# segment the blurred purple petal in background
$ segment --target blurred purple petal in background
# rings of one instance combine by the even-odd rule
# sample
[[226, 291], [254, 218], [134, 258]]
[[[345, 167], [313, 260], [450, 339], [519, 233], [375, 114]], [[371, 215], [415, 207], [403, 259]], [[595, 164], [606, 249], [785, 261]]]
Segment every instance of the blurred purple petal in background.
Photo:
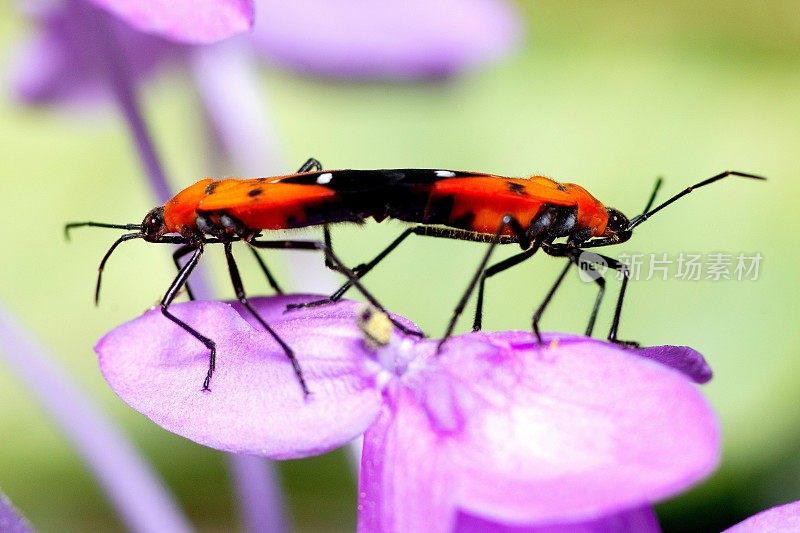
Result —
[[[263, 56], [287, 68], [312, 74], [337, 78], [377, 79], [438, 78], [452, 75], [498, 59], [509, 53], [520, 40], [522, 30], [513, 5], [501, 0], [443, 0], [431, 3], [414, 0], [412, 5], [394, 0], [376, 3], [359, 0], [332, 0], [328, 2], [258, 0], [259, 15], [252, 33], [247, 39]], [[181, 44], [210, 42], [247, 29], [247, 20], [252, 20], [253, 10], [245, 0], [231, 0], [224, 2], [127, 2], [119, 0], [91, 0], [122, 18], [113, 20], [112, 27], [119, 44], [119, 61], [125, 61], [127, 71], [138, 81], [149, 77], [164, 59], [184, 57], [192, 48]], [[33, 104], [90, 100], [104, 94], [104, 72], [85, 47], [87, 29], [80, 19], [85, 7], [76, 4], [82, 0], [72, 0], [27, 9], [39, 23], [38, 32], [24, 43], [12, 62], [11, 77], [15, 91], [22, 101]]]
[[519, 42], [521, 34], [520, 20], [513, 4], [502, 0], [383, 0], [378, 2], [367, 0], [294, 0], [290, 2], [275, 0], [257, 0], [259, 15], [255, 24], [252, 37], [257, 48], [267, 57], [288, 68], [312, 74], [345, 79], [403, 79], [436, 78], [450, 76], [504, 56]]
[[156, 34], [178, 42], [201, 44], [212, 43], [249, 30], [253, 26], [254, 11], [253, 0], [89, 0], [96, 5], [116, 15], [133, 27], [143, 32]]
[[[85, 20], [86, 6], [78, 5], [76, 0], [39, 7], [31, 14], [38, 22], [37, 31], [21, 44], [17, 54], [13, 57], [10, 75], [13, 89], [19, 99], [28, 104], [43, 104], [91, 101], [109, 96], [108, 75], [103, 65], [96, 60], [98, 48], [108, 44], [95, 40], [97, 29], [88, 27]], [[120, 53], [116, 60], [124, 63], [126, 69], [134, 79], [142, 80], [152, 75], [162, 60], [179, 56], [181, 47], [158, 37], [136, 31], [114, 17], [109, 17], [109, 31], [113, 31]]]

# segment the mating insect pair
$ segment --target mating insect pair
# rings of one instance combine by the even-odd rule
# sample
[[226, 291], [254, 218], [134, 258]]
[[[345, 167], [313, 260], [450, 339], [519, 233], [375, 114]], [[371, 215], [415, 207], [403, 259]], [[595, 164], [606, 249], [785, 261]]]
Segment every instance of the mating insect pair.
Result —
[[[599, 289], [585, 334], [592, 333], [606, 283], [591, 263], [601, 263], [624, 274], [608, 339], [615, 343], [629, 274], [624, 264], [600, 254], [584, 254], [584, 249], [607, 246], [628, 241], [635, 227], [693, 190], [732, 175], [761, 180], [761, 176], [728, 170], [686, 189], [652, 209], [660, 179], [642, 214], [630, 219], [614, 208], [606, 207], [579, 185], [559, 183], [543, 176], [512, 178], [482, 173], [427, 169], [347, 170], [324, 171], [316, 159], [309, 159], [296, 174], [268, 178], [215, 180], [206, 178], [183, 190], [163, 206], [152, 209], [140, 224], [113, 224], [86, 222], [67, 224], [66, 231], [83, 225], [136, 231], [117, 238], [100, 262], [95, 298], [99, 297], [102, 270], [119, 243], [134, 239], [181, 245], [172, 255], [180, 271], [161, 301], [161, 313], [210, 349], [209, 368], [202, 387], [207, 390], [215, 367], [216, 343], [170, 313], [169, 306], [184, 285], [192, 298], [187, 282], [207, 244], [222, 244], [237, 298], [281, 346], [291, 362], [304, 393], [310, 392], [293, 351], [249, 304], [232, 252], [232, 242], [242, 241], [250, 245], [274, 290], [281, 291], [255, 249], [298, 249], [323, 251], [327, 266], [344, 274], [348, 281], [327, 299], [302, 305], [311, 306], [338, 300], [353, 285], [377, 308], [384, 309], [359, 281], [412, 234], [488, 243], [487, 250], [452, 315], [439, 347], [447, 340], [472, 293], [478, 288], [478, 298], [473, 328], [480, 330], [486, 279], [525, 261], [540, 249], [548, 255], [567, 258], [567, 264], [533, 317], [533, 330], [539, 335], [539, 319], [573, 264], [592, 271]], [[343, 222], [362, 222], [370, 218], [379, 222], [388, 218], [416, 224], [403, 232], [372, 260], [351, 270], [333, 252], [328, 225]], [[306, 240], [259, 240], [264, 231], [314, 226], [323, 225], [325, 242]], [[497, 245], [517, 243], [523, 251], [487, 268], [490, 259]], [[394, 324], [406, 333], [419, 334], [398, 323]], [[182, 267], [178, 259], [189, 254], [189, 259]]]

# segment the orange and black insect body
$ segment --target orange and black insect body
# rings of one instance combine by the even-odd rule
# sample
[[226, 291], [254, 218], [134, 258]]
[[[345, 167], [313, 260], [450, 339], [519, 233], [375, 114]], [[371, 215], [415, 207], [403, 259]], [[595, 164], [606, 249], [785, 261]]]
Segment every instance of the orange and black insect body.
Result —
[[[140, 224], [111, 224], [92, 222], [70, 223], [65, 228], [66, 232], [76, 227], [87, 226], [122, 229], [136, 232], [123, 235], [114, 242], [100, 262], [95, 297], [98, 302], [103, 270], [112, 253], [123, 242], [135, 239], [142, 239], [149, 242], [182, 245], [172, 254], [179, 271], [159, 304], [163, 315], [203, 343], [210, 352], [209, 368], [203, 383], [203, 389], [208, 391], [216, 360], [216, 346], [214, 341], [170, 313], [169, 307], [181, 289], [186, 286], [189, 297], [193, 298], [186, 281], [200, 259], [206, 244], [223, 244], [231, 279], [237, 298], [280, 345], [290, 360], [305, 394], [309, 393], [302, 371], [292, 350], [260, 316], [247, 300], [240, 274], [232, 253], [232, 242], [243, 241], [254, 249], [297, 249], [322, 251], [329, 266], [345, 275], [376, 308], [384, 309], [333, 252], [328, 243], [310, 240], [259, 241], [262, 230], [286, 229], [333, 222], [361, 220], [365, 217], [353, 213], [353, 208], [360, 204], [359, 195], [339, 192], [325, 186], [326, 176], [317, 172], [316, 183], [293, 183], [292, 177], [307, 179], [312, 168], [321, 168], [317, 160], [311, 159], [287, 179], [275, 178], [202, 180], [180, 192], [163, 206], [152, 209]], [[259, 261], [276, 292], [280, 290], [260, 257]], [[398, 323], [394, 323], [405, 333], [420, 334]], [[190, 254], [189, 260], [181, 266], [179, 259]]]
[[[486, 279], [518, 264], [533, 256], [540, 249], [552, 256], [568, 258], [568, 263], [533, 316], [532, 327], [539, 337], [539, 320], [572, 265], [591, 271], [599, 289], [586, 331], [587, 336], [591, 335], [605, 288], [605, 281], [596, 269], [597, 264], [622, 272], [623, 278], [608, 339], [619, 343], [617, 336], [621, 311], [629, 276], [627, 266], [614, 259], [600, 254], [588, 253], [584, 249], [613, 245], [629, 240], [635, 227], [691, 191], [730, 176], [765, 179], [759, 176], [736, 171], [723, 172], [684, 190], [652, 209], [661, 180], [657, 184], [642, 214], [630, 220], [617, 209], [607, 207], [579, 185], [557, 182], [546, 177], [512, 178], [480, 173], [429, 169], [393, 169], [395, 170], [317, 172], [287, 179], [310, 182], [323, 176], [327, 186], [335, 190], [360, 190], [369, 186], [373, 192], [366, 196], [373, 211], [361, 210], [358, 215], [363, 218], [365, 213], [380, 221], [387, 217], [418, 224], [405, 231], [372, 260], [353, 269], [358, 277], [364, 276], [411, 234], [491, 243], [454, 312], [440, 345], [448, 338], [473, 291], [478, 287], [478, 299], [473, 329], [481, 329], [483, 299]], [[487, 268], [487, 264], [496, 245], [518, 243], [524, 251]], [[302, 305], [315, 305], [339, 299], [349, 287], [349, 281], [327, 300]]]
[[[312, 158], [293, 175], [250, 179], [204, 179], [180, 192], [163, 206], [152, 209], [140, 224], [110, 224], [91, 222], [67, 224], [66, 231], [81, 225], [132, 230], [115, 241], [100, 262], [96, 293], [98, 298], [102, 272], [108, 259], [119, 244], [132, 239], [181, 245], [172, 255], [180, 271], [161, 301], [162, 314], [203, 343], [210, 351], [209, 370], [202, 386], [207, 389], [214, 370], [216, 349], [215, 343], [170, 313], [168, 308], [183, 286], [192, 298], [187, 281], [207, 244], [223, 243], [232, 283], [238, 299], [283, 348], [294, 367], [303, 390], [308, 393], [303, 374], [292, 351], [248, 303], [230, 243], [243, 240], [254, 249], [299, 249], [323, 251], [327, 266], [348, 276], [348, 281], [328, 299], [300, 306], [315, 305], [337, 300], [354, 284], [375, 307], [384, 309], [358, 281], [412, 234], [491, 243], [454, 311], [440, 346], [448, 339], [471, 294], [478, 286], [478, 301], [473, 328], [480, 330], [485, 280], [524, 261], [541, 249], [550, 256], [565, 257], [569, 261], [533, 317], [533, 330], [539, 335], [538, 321], [572, 264], [593, 272], [599, 289], [586, 332], [591, 335], [606, 284], [593, 265], [601, 264], [622, 272], [623, 279], [608, 339], [615, 342], [629, 274], [626, 265], [604, 255], [585, 253], [585, 249], [627, 242], [636, 226], [693, 190], [729, 176], [765, 179], [751, 174], [734, 171], [723, 172], [686, 189], [651, 210], [660, 180], [642, 214], [630, 220], [617, 209], [607, 207], [579, 185], [557, 182], [546, 177], [512, 178], [489, 174], [436, 169], [322, 170], [319, 162]], [[403, 232], [372, 260], [349, 271], [333, 251], [327, 225], [344, 222], [380, 221], [389, 218], [416, 224]], [[288, 240], [260, 241], [262, 231], [317, 226], [323, 225], [325, 242]], [[516, 243], [523, 249], [520, 253], [486, 268], [496, 245]], [[255, 255], [274, 289], [281, 291], [264, 263]], [[179, 264], [180, 257], [191, 255], [184, 265]], [[400, 324], [395, 323], [403, 331], [417, 335]]]

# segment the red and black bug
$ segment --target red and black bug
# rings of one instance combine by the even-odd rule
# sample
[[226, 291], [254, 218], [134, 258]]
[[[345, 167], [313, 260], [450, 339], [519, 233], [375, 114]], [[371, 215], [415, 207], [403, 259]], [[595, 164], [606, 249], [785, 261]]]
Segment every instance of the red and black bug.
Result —
[[[299, 170], [297, 174], [282, 178], [228, 179], [220, 180], [204, 179], [181, 191], [163, 206], [152, 209], [140, 224], [112, 224], [93, 222], [70, 223], [65, 226], [66, 233], [77, 227], [88, 226], [129, 230], [135, 232], [122, 235], [113, 243], [100, 262], [94, 300], [99, 301], [102, 274], [109, 257], [121, 243], [135, 239], [142, 239], [149, 242], [182, 245], [172, 254], [179, 272], [160, 302], [162, 314], [204, 344], [209, 351], [209, 368], [202, 387], [208, 390], [216, 360], [216, 346], [214, 341], [170, 313], [169, 307], [181, 289], [185, 286], [189, 297], [194, 298], [186, 281], [200, 259], [206, 244], [223, 244], [230, 276], [237, 298], [280, 345], [292, 364], [304, 393], [309, 391], [294, 352], [258, 314], [248, 301], [232, 251], [232, 242], [243, 241], [250, 246], [274, 289], [280, 293], [280, 288], [254, 249], [297, 249], [322, 251], [329, 267], [344, 274], [376, 308], [384, 309], [334, 253], [329, 243], [329, 235], [326, 229], [326, 242], [311, 240], [284, 240], [268, 241], [258, 240], [264, 230], [284, 229], [346, 221], [361, 221], [367, 214], [360, 214], [359, 208], [367, 191], [336, 190], [326, 185], [326, 174], [309, 172], [321, 168], [318, 161], [310, 158]], [[419, 334], [396, 322], [397, 327], [407, 333]], [[190, 254], [189, 260], [182, 266], [179, 259]], [[316, 176], [313, 183], [307, 183], [308, 176]], [[298, 176], [305, 179], [294, 180]]]
[[[600, 263], [624, 274], [608, 339], [615, 342], [629, 274], [626, 265], [604, 255], [583, 253], [585, 249], [627, 242], [636, 226], [693, 190], [730, 176], [765, 179], [756, 175], [729, 170], [691, 186], [652, 209], [660, 179], [642, 214], [630, 220], [618, 210], [604, 205], [578, 184], [560, 183], [545, 177], [512, 178], [483, 173], [428, 169], [348, 170], [322, 170], [319, 162], [311, 158], [295, 174], [267, 178], [214, 180], [206, 178], [183, 190], [163, 206], [152, 209], [140, 224], [110, 224], [90, 222], [67, 224], [66, 231], [81, 225], [132, 230], [115, 241], [100, 262], [96, 293], [98, 298], [102, 272], [109, 257], [120, 243], [134, 239], [182, 245], [172, 254], [180, 271], [161, 301], [161, 313], [202, 342], [210, 351], [209, 369], [203, 385], [207, 390], [215, 365], [215, 343], [170, 313], [168, 308], [182, 287], [188, 287], [187, 280], [207, 244], [223, 243], [231, 279], [238, 299], [280, 343], [294, 367], [303, 390], [309, 392], [294, 353], [248, 303], [230, 244], [242, 240], [254, 248], [318, 250], [324, 252], [327, 266], [348, 276], [348, 281], [328, 299], [304, 305], [315, 305], [337, 300], [354, 284], [374, 306], [384, 309], [358, 281], [412, 234], [489, 243], [489, 247], [454, 311], [439, 347], [450, 335], [471, 294], [478, 287], [478, 301], [473, 328], [480, 330], [485, 280], [526, 260], [540, 249], [552, 256], [568, 258], [568, 263], [533, 316], [532, 325], [538, 337], [539, 320], [573, 263], [598, 274], [592, 265]], [[389, 218], [417, 224], [403, 232], [372, 260], [350, 271], [332, 250], [328, 225], [343, 222], [362, 222], [370, 218], [380, 221]], [[289, 240], [261, 241], [262, 231], [305, 227], [323, 225], [325, 242]], [[488, 262], [497, 244], [519, 244], [523, 251], [486, 269]], [[599, 289], [586, 332], [591, 335], [605, 288], [605, 279], [595, 276]], [[270, 284], [280, 293], [278, 285], [256, 253]], [[189, 261], [181, 267], [178, 259], [191, 253]], [[403, 332], [418, 334], [399, 324], [395, 323]]]
[[[366, 213], [379, 221], [386, 217], [419, 224], [406, 230], [372, 260], [353, 269], [358, 277], [364, 276], [411, 234], [491, 243], [453, 313], [440, 345], [449, 337], [472, 292], [478, 287], [478, 297], [473, 329], [481, 329], [483, 301], [486, 279], [525, 261], [540, 249], [552, 256], [568, 258], [568, 262], [532, 318], [532, 326], [538, 338], [541, 316], [572, 265], [591, 271], [599, 289], [585, 334], [591, 336], [605, 288], [605, 281], [594, 266], [599, 264], [621, 272], [623, 279], [608, 337], [611, 342], [619, 342], [617, 335], [623, 302], [629, 278], [628, 268], [617, 260], [600, 254], [586, 253], [584, 249], [615, 245], [629, 240], [635, 228], [666, 207], [694, 190], [731, 176], [764, 180], [760, 176], [737, 171], [722, 172], [685, 189], [654, 208], [652, 206], [661, 183], [659, 179], [642, 214], [630, 219], [617, 209], [607, 207], [579, 185], [558, 182], [546, 177], [513, 178], [481, 173], [426, 169], [395, 169], [391, 170], [360, 171], [350, 170], [319, 172], [287, 178], [286, 182], [309, 183], [322, 180], [326, 186], [338, 191], [355, 190], [369, 186], [372, 192], [359, 200], [366, 204], [358, 214], [361, 219]], [[496, 245], [517, 243], [523, 251], [487, 268], [488, 262]], [[300, 306], [316, 305], [339, 299], [350, 286], [349, 281], [327, 299]]]

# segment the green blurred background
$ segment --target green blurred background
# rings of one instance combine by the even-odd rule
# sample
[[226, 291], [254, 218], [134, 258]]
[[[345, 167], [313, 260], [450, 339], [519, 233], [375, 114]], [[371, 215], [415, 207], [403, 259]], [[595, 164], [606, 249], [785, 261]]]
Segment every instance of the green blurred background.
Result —
[[[632, 241], [606, 252], [740, 252], [764, 254], [758, 281], [639, 281], [631, 285], [620, 336], [650, 344], [689, 344], [706, 355], [717, 375], [704, 389], [721, 417], [725, 452], [719, 471], [702, 486], [659, 508], [665, 530], [716, 530], [768, 506], [800, 498], [800, 457], [798, 285], [798, 149], [800, 145], [800, 13], [795, 2], [534, 2], [519, 4], [529, 30], [522, 50], [498, 66], [443, 83], [393, 85], [332, 83], [264, 67], [261, 79], [291, 171], [311, 155], [330, 168], [435, 167], [489, 171], [509, 175], [539, 173], [584, 185], [604, 202], [632, 215], [642, 208], [656, 176], [665, 176], [664, 195], [728, 168], [768, 175], [768, 183], [731, 179], [689, 197], [638, 229]], [[79, 115], [74, 111], [21, 108], [4, 89], [0, 101], [0, 196], [5, 230], [0, 275], [0, 298], [55, 354], [72, 375], [117, 420], [157, 468], [201, 531], [225, 530], [237, 521], [224, 456], [161, 430], [118, 400], [101, 379], [91, 347], [103, 333], [156, 303], [174, 272], [164, 248], [132, 244], [116, 256], [105, 279], [105, 300], [98, 310], [91, 302], [96, 264], [114, 235], [104, 231], [83, 231], [69, 244], [62, 239], [63, 223], [75, 220], [137, 222], [155, 202], [143, 185], [140, 167], [123, 122], [112, 107]], [[41, 531], [118, 530], [122, 527], [75, 452], [6, 369], [0, 366], [0, 486]], [[418, 239], [405, 245], [367, 280], [389, 308], [410, 317], [431, 333], [438, 333], [484, 249], [471, 243]], [[200, 133], [197, 98], [185, 76], [173, 71], [148, 85], [142, 97], [173, 186], [183, 187], [208, 173], [207, 140]], [[343, 451], [324, 457], [280, 465], [294, 521], [305, 531], [353, 530], [355, 485]], [[489, 281], [486, 329], [528, 328], [530, 314], [562, 265], [545, 257]], [[572, 276], [544, 320], [546, 329], [582, 331], [595, 291]], [[341, 254], [355, 264], [401, 231], [395, 223], [338, 229], [333, 237]], [[5, 1], [0, 6], [0, 68], [7, 64], [18, 41], [31, 28]], [[232, 296], [219, 253], [210, 253], [207, 261], [220, 294]], [[266, 288], [252, 264], [242, 262], [252, 292]], [[308, 255], [309, 271], [324, 277], [319, 258]], [[599, 328], [607, 328], [613, 295], [606, 304]]]

